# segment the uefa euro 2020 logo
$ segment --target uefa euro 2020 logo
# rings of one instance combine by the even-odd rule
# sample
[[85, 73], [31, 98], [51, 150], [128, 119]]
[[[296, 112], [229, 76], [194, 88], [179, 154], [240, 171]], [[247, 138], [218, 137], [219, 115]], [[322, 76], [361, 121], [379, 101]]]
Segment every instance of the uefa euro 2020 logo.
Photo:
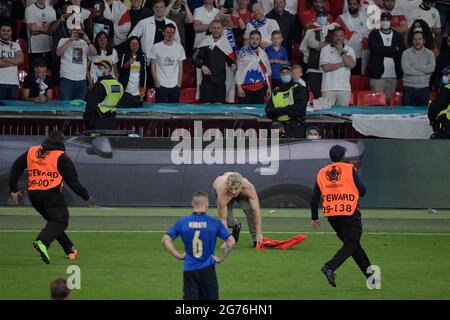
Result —
[[367, 7], [366, 15], [367, 13], [367, 18], [366, 25], [369, 30], [378, 29], [380, 29], [381, 11], [381, 9], [376, 5], [372, 4]]

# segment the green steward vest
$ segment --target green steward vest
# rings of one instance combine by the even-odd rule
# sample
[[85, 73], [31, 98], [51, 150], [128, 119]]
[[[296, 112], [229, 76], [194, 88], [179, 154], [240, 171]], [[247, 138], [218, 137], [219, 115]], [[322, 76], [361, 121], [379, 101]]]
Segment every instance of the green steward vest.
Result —
[[[450, 120], [450, 102], [446, 109], [442, 110], [438, 113], [437, 118], [441, 117], [442, 116], [446, 115], [446, 118], [449, 122]], [[450, 84], [449, 84], [444, 87], [450, 90]]]
[[[275, 108], [284, 108], [294, 104], [294, 90], [298, 85], [299, 84], [295, 84], [287, 90], [285, 91], [279, 91], [275, 94], [272, 95], [272, 101]], [[290, 120], [290, 117], [287, 115], [282, 115], [276, 118], [276, 120], [281, 122]]]
[[116, 112], [116, 107], [120, 100], [123, 94], [123, 87], [121, 83], [114, 79], [107, 79], [99, 81], [104, 87], [106, 91], [106, 97], [102, 102], [98, 104], [99, 111], [104, 114], [110, 112]]

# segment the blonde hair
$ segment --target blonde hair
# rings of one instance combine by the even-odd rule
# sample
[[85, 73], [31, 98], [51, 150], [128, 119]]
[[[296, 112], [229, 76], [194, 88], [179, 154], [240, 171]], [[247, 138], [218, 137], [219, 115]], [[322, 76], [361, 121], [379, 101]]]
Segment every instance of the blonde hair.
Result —
[[195, 192], [193, 196], [192, 201], [191, 203], [192, 207], [200, 207], [204, 205], [209, 202], [208, 197], [208, 195], [204, 192]]
[[226, 182], [228, 187], [231, 188], [240, 186], [242, 184], [242, 180], [243, 178], [241, 174], [236, 172], [234, 172], [228, 176]]

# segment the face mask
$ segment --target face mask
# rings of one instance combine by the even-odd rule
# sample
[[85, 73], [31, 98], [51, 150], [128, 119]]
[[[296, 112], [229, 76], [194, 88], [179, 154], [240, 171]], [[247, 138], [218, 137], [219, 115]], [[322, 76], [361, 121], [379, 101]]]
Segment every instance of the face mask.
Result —
[[327, 17], [321, 16], [317, 18], [317, 22], [318, 24], [323, 26], [327, 24]]
[[386, 30], [390, 28], [390, 21], [386, 20], [382, 20], [384, 21], [381, 21], [380, 26], [381, 24], [381, 28]]
[[307, 136], [307, 139], [312, 140], [316, 140], [320, 139], [320, 136], [317, 136], [313, 135], [311, 136]]
[[443, 75], [442, 78], [442, 84], [444, 85], [448, 85], [450, 82], [448, 76], [449, 75]]
[[291, 82], [292, 78], [291, 75], [285, 75], [281, 76], [281, 79], [283, 83], [287, 83]]
[[101, 71], [97, 69], [96, 72], [96, 77], [99, 78], [103, 76], [102, 72]]

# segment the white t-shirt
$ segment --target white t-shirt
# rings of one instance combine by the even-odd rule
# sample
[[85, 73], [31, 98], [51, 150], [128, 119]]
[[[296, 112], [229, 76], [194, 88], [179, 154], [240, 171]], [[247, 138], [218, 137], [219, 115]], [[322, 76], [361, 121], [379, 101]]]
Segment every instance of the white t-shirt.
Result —
[[[61, 57], [60, 76], [73, 81], [77, 81], [86, 80], [87, 64], [87, 57], [89, 53], [89, 47], [84, 40], [78, 40], [76, 41], [72, 41], [69, 46]], [[62, 38], [59, 42], [57, 47], [60, 47], [71, 38]]]
[[[382, 78], [396, 78], [395, 65], [394, 59], [389, 57], [384, 57], [384, 62], [383, 60], [384, 66], [384, 72], [382, 76]], [[391, 46], [393, 37], [393, 34], [392, 30], [389, 34], [382, 33], [384, 32], [379, 31], [380, 34], [384, 44], [384, 46]]]
[[[342, 67], [334, 71], [328, 72], [323, 71], [322, 86], [321, 91], [335, 91], [339, 90], [344, 91], [350, 91], [351, 87], [350, 83], [351, 69], [347, 67]], [[326, 45], [321, 51], [320, 56], [320, 64], [321, 68], [325, 64], [335, 64], [343, 62], [342, 56], [338, 52], [336, 48], [330, 45]], [[350, 46], [345, 45], [344, 50], [356, 60], [354, 51]]]
[[135, 61], [130, 67], [130, 73], [128, 83], [125, 91], [129, 93], [134, 96], [138, 96], [140, 93], [140, 72], [141, 66], [139, 61]]
[[[197, 20], [204, 24], [210, 24], [218, 13], [220, 11], [216, 8], [213, 8], [212, 10], [208, 12], [204, 6], [195, 9], [194, 12], [194, 20]], [[194, 44], [194, 48], [197, 48], [200, 44], [206, 37], [206, 32], [202, 32], [200, 33], [196, 33], [195, 36]]]
[[162, 87], [168, 88], [172, 88], [178, 85], [178, 77], [179, 69], [178, 62], [186, 59], [184, 48], [180, 44], [174, 43], [170, 46], [167, 45], [163, 42], [159, 42], [152, 47], [150, 55], [150, 59], [155, 60], [156, 64], [157, 77]]
[[[0, 84], [4, 84], [17, 85], [19, 84], [18, 77], [18, 69], [17, 65], [13, 66], [4, 68], [0, 68]], [[11, 42], [7, 44], [0, 40], [0, 58], [14, 58], [16, 53], [21, 51], [20, 45], [16, 42]]]
[[[94, 84], [97, 80], [96, 71], [98, 70], [98, 66], [97, 66], [93, 63], [103, 61], [107, 61], [113, 65], [117, 63], [119, 61], [117, 51], [114, 49], [112, 49], [112, 54], [110, 55], [106, 55], [106, 51], [102, 51], [100, 55], [93, 56], [89, 56], [88, 58], [91, 63], [90, 68], [90, 75], [93, 80]], [[115, 79], [115, 77], [114, 68], [113, 67], [111, 74]]]
[[[267, 42], [268, 46], [272, 45], [271, 38], [272, 32], [276, 30], [280, 30], [280, 28], [277, 21], [273, 19], [265, 18], [266, 22], [267, 23], [263, 26], [256, 29], [261, 33], [261, 40]], [[255, 30], [255, 27], [250, 23], [248, 23], [245, 30], [244, 37], [245, 39], [249, 39], [249, 34], [250, 36], [251, 31]]]
[[[54, 9], [48, 6], [43, 9], [41, 9], [34, 4], [25, 9], [25, 22], [28, 24], [32, 23], [36, 23], [38, 27], [42, 27], [45, 24], [50, 25], [51, 22], [56, 20], [56, 14]], [[29, 53], [38, 53], [47, 52], [51, 51], [52, 37], [48, 35], [44, 34], [32, 35], [29, 32], [29, 42]]]
[[396, 0], [396, 5], [394, 9], [398, 7], [399, 8], [403, 9], [402, 10], [406, 15], [407, 16], [415, 9], [419, 7], [419, 6], [422, 2], [422, 0]]
[[[26, 0], [26, 7], [27, 7], [35, 3], [37, 1], [35, 0]], [[53, 7], [53, 2], [50, 0], [46, 0], [45, 3], [46, 6], [50, 6]]]
[[411, 11], [409, 15], [408, 16], [408, 28], [411, 28], [412, 25], [415, 20], [420, 19], [424, 20], [428, 25], [431, 29], [433, 27], [437, 28], [441, 27], [440, 19], [440, 15], [437, 9], [433, 7], [432, 7], [428, 10], [424, 10], [419, 7]]

